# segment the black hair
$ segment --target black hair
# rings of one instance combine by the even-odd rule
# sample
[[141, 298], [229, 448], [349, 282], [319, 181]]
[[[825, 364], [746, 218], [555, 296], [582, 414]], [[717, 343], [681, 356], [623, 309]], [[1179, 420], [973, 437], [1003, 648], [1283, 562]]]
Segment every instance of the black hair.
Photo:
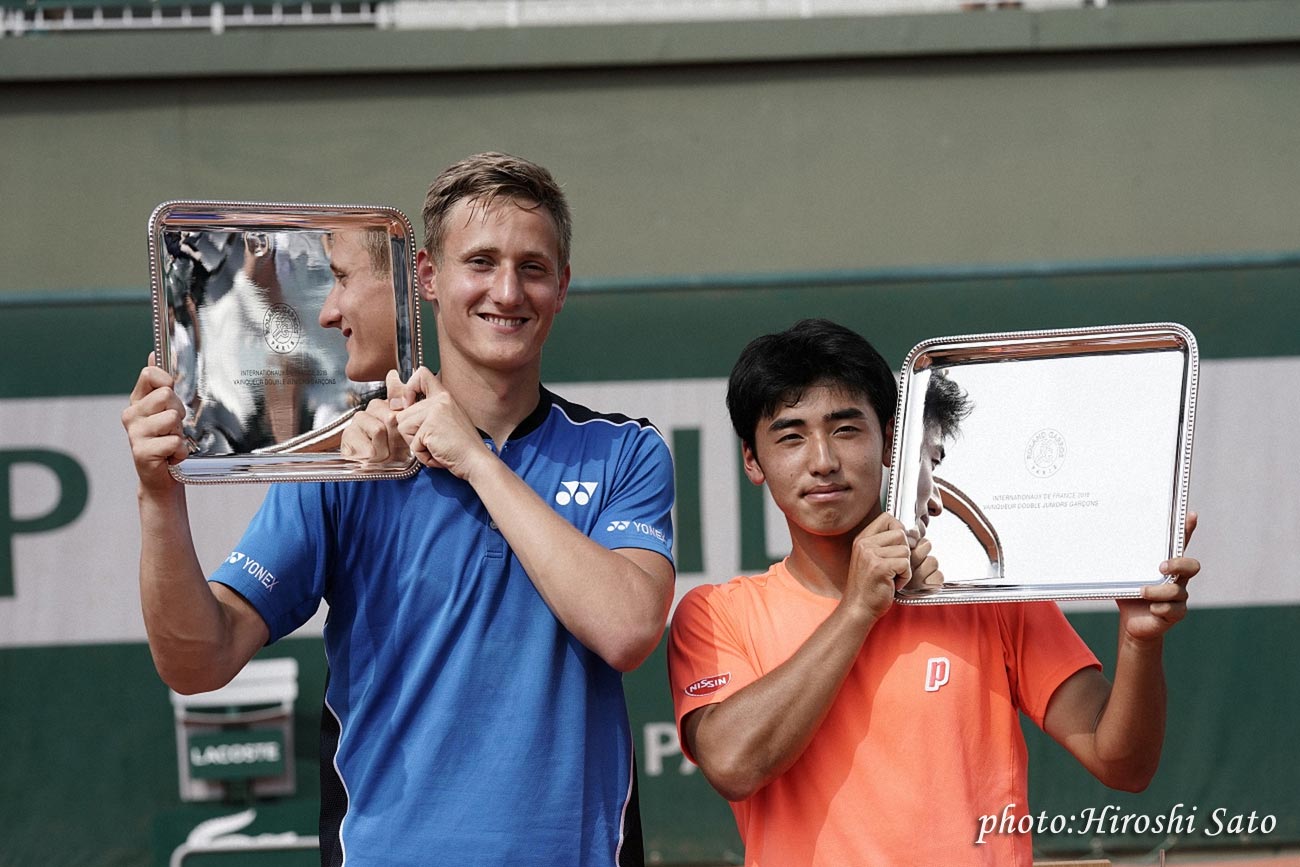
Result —
[[927, 387], [923, 415], [923, 421], [926, 428], [936, 427], [942, 439], [948, 439], [959, 433], [961, 424], [971, 413], [973, 406], [966, 392], [948, 377], [946, 370], [936, 369], [932, 373]]
[[879, 352], [863, 337], [850, 329], [825, 319], [804, 319], [786, 330], [756, 338], [744, 348], [730, 375], [726, 400], [733, 428], [744, 443], [753, 449], [755, 433], [761, 419], [774, 415], [779, 404], [792, 405], [798, 402], [809, 387], [828, 386], [867, 399], [877, 414], [882, 430], [895, 413], [897, 401], [897, 379], [892, 369]]

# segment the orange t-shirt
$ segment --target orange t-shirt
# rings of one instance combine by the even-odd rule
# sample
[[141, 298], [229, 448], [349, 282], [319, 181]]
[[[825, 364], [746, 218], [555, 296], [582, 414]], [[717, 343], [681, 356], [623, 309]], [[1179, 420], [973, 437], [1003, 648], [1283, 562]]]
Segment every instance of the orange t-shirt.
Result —
[[[745, 847], [745, 864], [766, 867], [875, 865], [1029, 867], [1033, 858], [1030, 834], [990, 833], [977, 845], [981, 817], [1010, 809], [1017, 819], [1027, 813], [1027, 753], [1017, 714], [1021, 710], [1040, 726], [1054, 690], [1076, 671], [1100, 664], [1052, 602], [998, 604], [895, 606], [873, 628], [813, 741], [790, 769], [745, 801], [731, 803]], [[834, 609], [838, 600], [816, 595], [798, 583], [781, 562], [764, 574], [691, 590], [679, 604], [671, 626], [668, 662], [677, 723], [692, 710], [723, 700], [789, 659]]]

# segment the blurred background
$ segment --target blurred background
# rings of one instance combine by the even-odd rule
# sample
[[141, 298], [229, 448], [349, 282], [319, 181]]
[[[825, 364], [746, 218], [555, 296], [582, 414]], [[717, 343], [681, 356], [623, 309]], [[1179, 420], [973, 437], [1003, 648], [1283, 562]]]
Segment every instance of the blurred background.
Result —
[[[565, 397], [654, 419], [675, 452], [679, 590], [763, 569], [785, 553], [781, 520], [744, 479], [722, 402], [725, 374], [747, 340], [811, 314], [858, 328], [897, 364], [922, 338], [963, 333], [1153, 321], [1180, 321], [1198, 336], [1202, 361], [1191, 497], [1202, 523], [1189, 552], [1204, 561], [1189, 617], [1168, 638], [1169, 732], [1160, 774], [1141, 796], [1106, 791], [1030, 724], [1032, 813], [1135, 817], [1036, 834], [1042, 858], [1113, 857], [1148, 863], [1263, 854], [1300, 864], [1299, 682], [1292, 642], [1300, 631], [1300, 465], [1293, 459], [1300, 330], [1300, 4], [1288, 0], [1113, 0], [1109, 3], [798, 0], [396, 0], [390, 3], [0, 0], [0, 795], [0, 865], [312, 864], [317, 802], [317, 736], [325, 672], [318, 625], [262, 653], [297, 663], [289, 691], [244, 694], [275, 731], [237, 753], [205, 739], [221, 711], [174, 707], [153, 670], [137, 605], [134, 476], [118, 416], [153, 342], [145, 223], [156, 204], [176, 198], [389, 205], [418, 221], [425, 188], [441, 168], [474, 151], [505, 150], [543, 163], [561, 180], [575, 213], [574, 288], [547, 349], [545, 380]], [[657, 864], [739, 864], [742, 852], [730, 811], [678, 750], [661, 649], [626, 681], [637, 742], [647, 854]], [[189, 491], [199, 556], [211, 567], [227, 556], [263, 490], [242, 484]], [[1114, 659], [1116, 615], [1109, 604], [1067, 606], [1072, 621], [1108, 666]], [[263, 784], [212, 772], [216, 756], [256, 755]], [[890, 816], [863, 820], [927, 822], [935, 817]], [[425, 356], [436, 353], [427, 308]]]

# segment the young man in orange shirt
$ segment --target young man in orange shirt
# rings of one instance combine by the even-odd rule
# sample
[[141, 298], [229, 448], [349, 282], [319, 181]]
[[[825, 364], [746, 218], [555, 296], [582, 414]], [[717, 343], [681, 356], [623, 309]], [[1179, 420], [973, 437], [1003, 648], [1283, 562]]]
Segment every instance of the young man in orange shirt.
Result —
[[789, 525], [793, 552], [762, 575], [695, 589], [682, 600], [673, 620], [669, 649], [670, 677], [683, 750], [732, 805], [746, 849], [746, 865], [1031, 865], [1029, 834], [980, 834], [979, 816], [1027, 812], [1026, 751], [1017, 716], [1023, 711], [1109, 787], [1144, 789], [1157, 768], [1164, 733], [1165, 691], [1161, 659], [1163, 634], [1186, 613], [1187, 582], [1200, 568], [1193, 558], [1170, 559], [1160, 570], [1177, 580], [1145, 588], [1142, 599], [1120, 601], [1119, 655], [1113, 685], [1054, 603], [894, 607], [895, 588], [936, 572], [927, 541], [910, 546], [903, 524], [880, 509], [882, 466], [889, 463], [896, 395], [895, 374], [861, 336], [826, 320], [811, 320], [754, 341], [744, 350], [731, 375], [727, 401], [750, 481], [766, 485]]

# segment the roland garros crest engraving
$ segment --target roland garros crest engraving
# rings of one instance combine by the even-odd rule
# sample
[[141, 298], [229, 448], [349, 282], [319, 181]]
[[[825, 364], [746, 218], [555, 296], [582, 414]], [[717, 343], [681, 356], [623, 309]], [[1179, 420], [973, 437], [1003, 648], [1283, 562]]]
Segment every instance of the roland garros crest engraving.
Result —
[[1063, 464], [1067, 455], [1066, 441], [1060, 433], [1053, 429], [1041, 429], [1030, 438], [1025, 451], [1025, 465], [1030, 474], [1039, 478], [1046, 478], [1055, 474]]
[[279, 354], [288, 354], [299, 344], [303, 333], [301, 321], [295, 309], [288, 304], [273, 304], [265, 315], [263, 324], [265, 341], [269, 348]]

